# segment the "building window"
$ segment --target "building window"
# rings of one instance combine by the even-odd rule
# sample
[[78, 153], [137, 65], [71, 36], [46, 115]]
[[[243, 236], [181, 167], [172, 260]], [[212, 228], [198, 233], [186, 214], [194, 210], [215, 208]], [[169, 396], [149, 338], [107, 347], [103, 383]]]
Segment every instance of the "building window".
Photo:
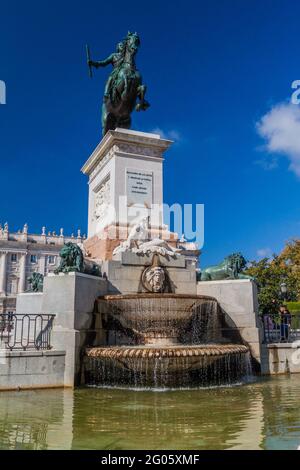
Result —
[[17, 254], [11, 254], [11, 262], [17, 262]]
[[55, 256], [51, 255], [49, 255], [48, 258], [48, 263], [52, 265], [55, 264]]
[[30, 258], [30, 262], [35, 264], [36, 262], [37, 264], [37, 256], [35, 255], [31, 255]]

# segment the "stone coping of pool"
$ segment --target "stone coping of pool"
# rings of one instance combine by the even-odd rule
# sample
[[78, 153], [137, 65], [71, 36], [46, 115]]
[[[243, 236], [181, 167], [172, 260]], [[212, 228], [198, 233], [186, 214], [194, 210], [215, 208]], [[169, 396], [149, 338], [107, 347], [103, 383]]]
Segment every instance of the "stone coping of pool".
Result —
[[6, 349], [0, 349], [0, 357], [31, 357], [52, 356], [64, 356], [66, 355], [66, 351], [62, 350], [53, 350], [55, 349], [43, 350], [44, 349], [37, 350], [29, 349], [25, 350], [21, 350], [15, 349], [11, 350], [8, 348], [4, 348]]

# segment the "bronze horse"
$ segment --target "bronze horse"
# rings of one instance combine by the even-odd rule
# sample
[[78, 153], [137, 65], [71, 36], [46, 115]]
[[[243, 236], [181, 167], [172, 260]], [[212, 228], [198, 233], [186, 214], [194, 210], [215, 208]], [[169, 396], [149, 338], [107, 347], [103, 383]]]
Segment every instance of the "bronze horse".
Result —
[[124, 40], [118, 44], [116, 52], [112, 54], [105, 60], [96, 62], [89, 60], [87, 65], [97, 67], [103, 67], [109, 64], [113, 64], [113, 69], [106, 84], [102, 108], [102, 131], [104, 136], [108, 130], [112, 130], [118, 127], [129, 129], [131, 125], [131, 114], [134, 109], [137, 111], [145, 110], [151, 105], [145, 100], [146, 86], [142, 84], [142, 78], [135, 64], [135, 57], [140, 45], [140, 40], [138, 34], [129, 32]]

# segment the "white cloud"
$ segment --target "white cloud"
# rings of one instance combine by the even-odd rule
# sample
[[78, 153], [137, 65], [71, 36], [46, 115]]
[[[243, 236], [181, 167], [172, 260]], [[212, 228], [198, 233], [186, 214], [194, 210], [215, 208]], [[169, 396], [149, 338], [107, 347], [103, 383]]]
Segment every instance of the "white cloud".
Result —
[[277, 168], [278, 168], [278, 158], [274, 157], [270, 158], [263, 158], [255, 161], [254, 163], [260, 166], [265, 170], [267, 171], [271, 171]]
[[[300, 178], [300, 107], [292, 104], [282, 103], [275, 106], [266, 114], [265, 114], [257, 124], [257, 130], [260, 136], [265, 139], [266, 143], [265, 148], [269, 153], [275, 153], [284, 155], [289, 160], [290, 164], [289, 169], [295, 173]], [[275, 168], [275, 160], [270, 162], [271, 168], [266, 166], [266, 169], [271, 169]]]
[[157, 134], [159, 134], [163, 139], [167, 139], [176, 141], [177, 142], [181, 140], [181, 136], [179, 132], [177, 130], [173, 129], [169, 130], [170, 131], [165, 131], [158, 127], [153, 129], [150, 132]]
[[257, 256], [261, 258], [271, 257], [272, 256], [272, 252], [271, 248], [265, 247], [267, 248], [262, 248], [257, 250]]

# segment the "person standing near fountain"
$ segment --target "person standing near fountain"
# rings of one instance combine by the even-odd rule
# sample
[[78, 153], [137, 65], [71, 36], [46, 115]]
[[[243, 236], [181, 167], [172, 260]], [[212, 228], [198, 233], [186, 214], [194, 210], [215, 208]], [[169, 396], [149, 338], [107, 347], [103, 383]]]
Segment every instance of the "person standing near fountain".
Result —
[[279, 309], [280, 317], [280, 323], [281, 341], [288, 342], [289, 336], [289, 332], [292, 318], [290, 313], [286, 305], [281, 305]]

